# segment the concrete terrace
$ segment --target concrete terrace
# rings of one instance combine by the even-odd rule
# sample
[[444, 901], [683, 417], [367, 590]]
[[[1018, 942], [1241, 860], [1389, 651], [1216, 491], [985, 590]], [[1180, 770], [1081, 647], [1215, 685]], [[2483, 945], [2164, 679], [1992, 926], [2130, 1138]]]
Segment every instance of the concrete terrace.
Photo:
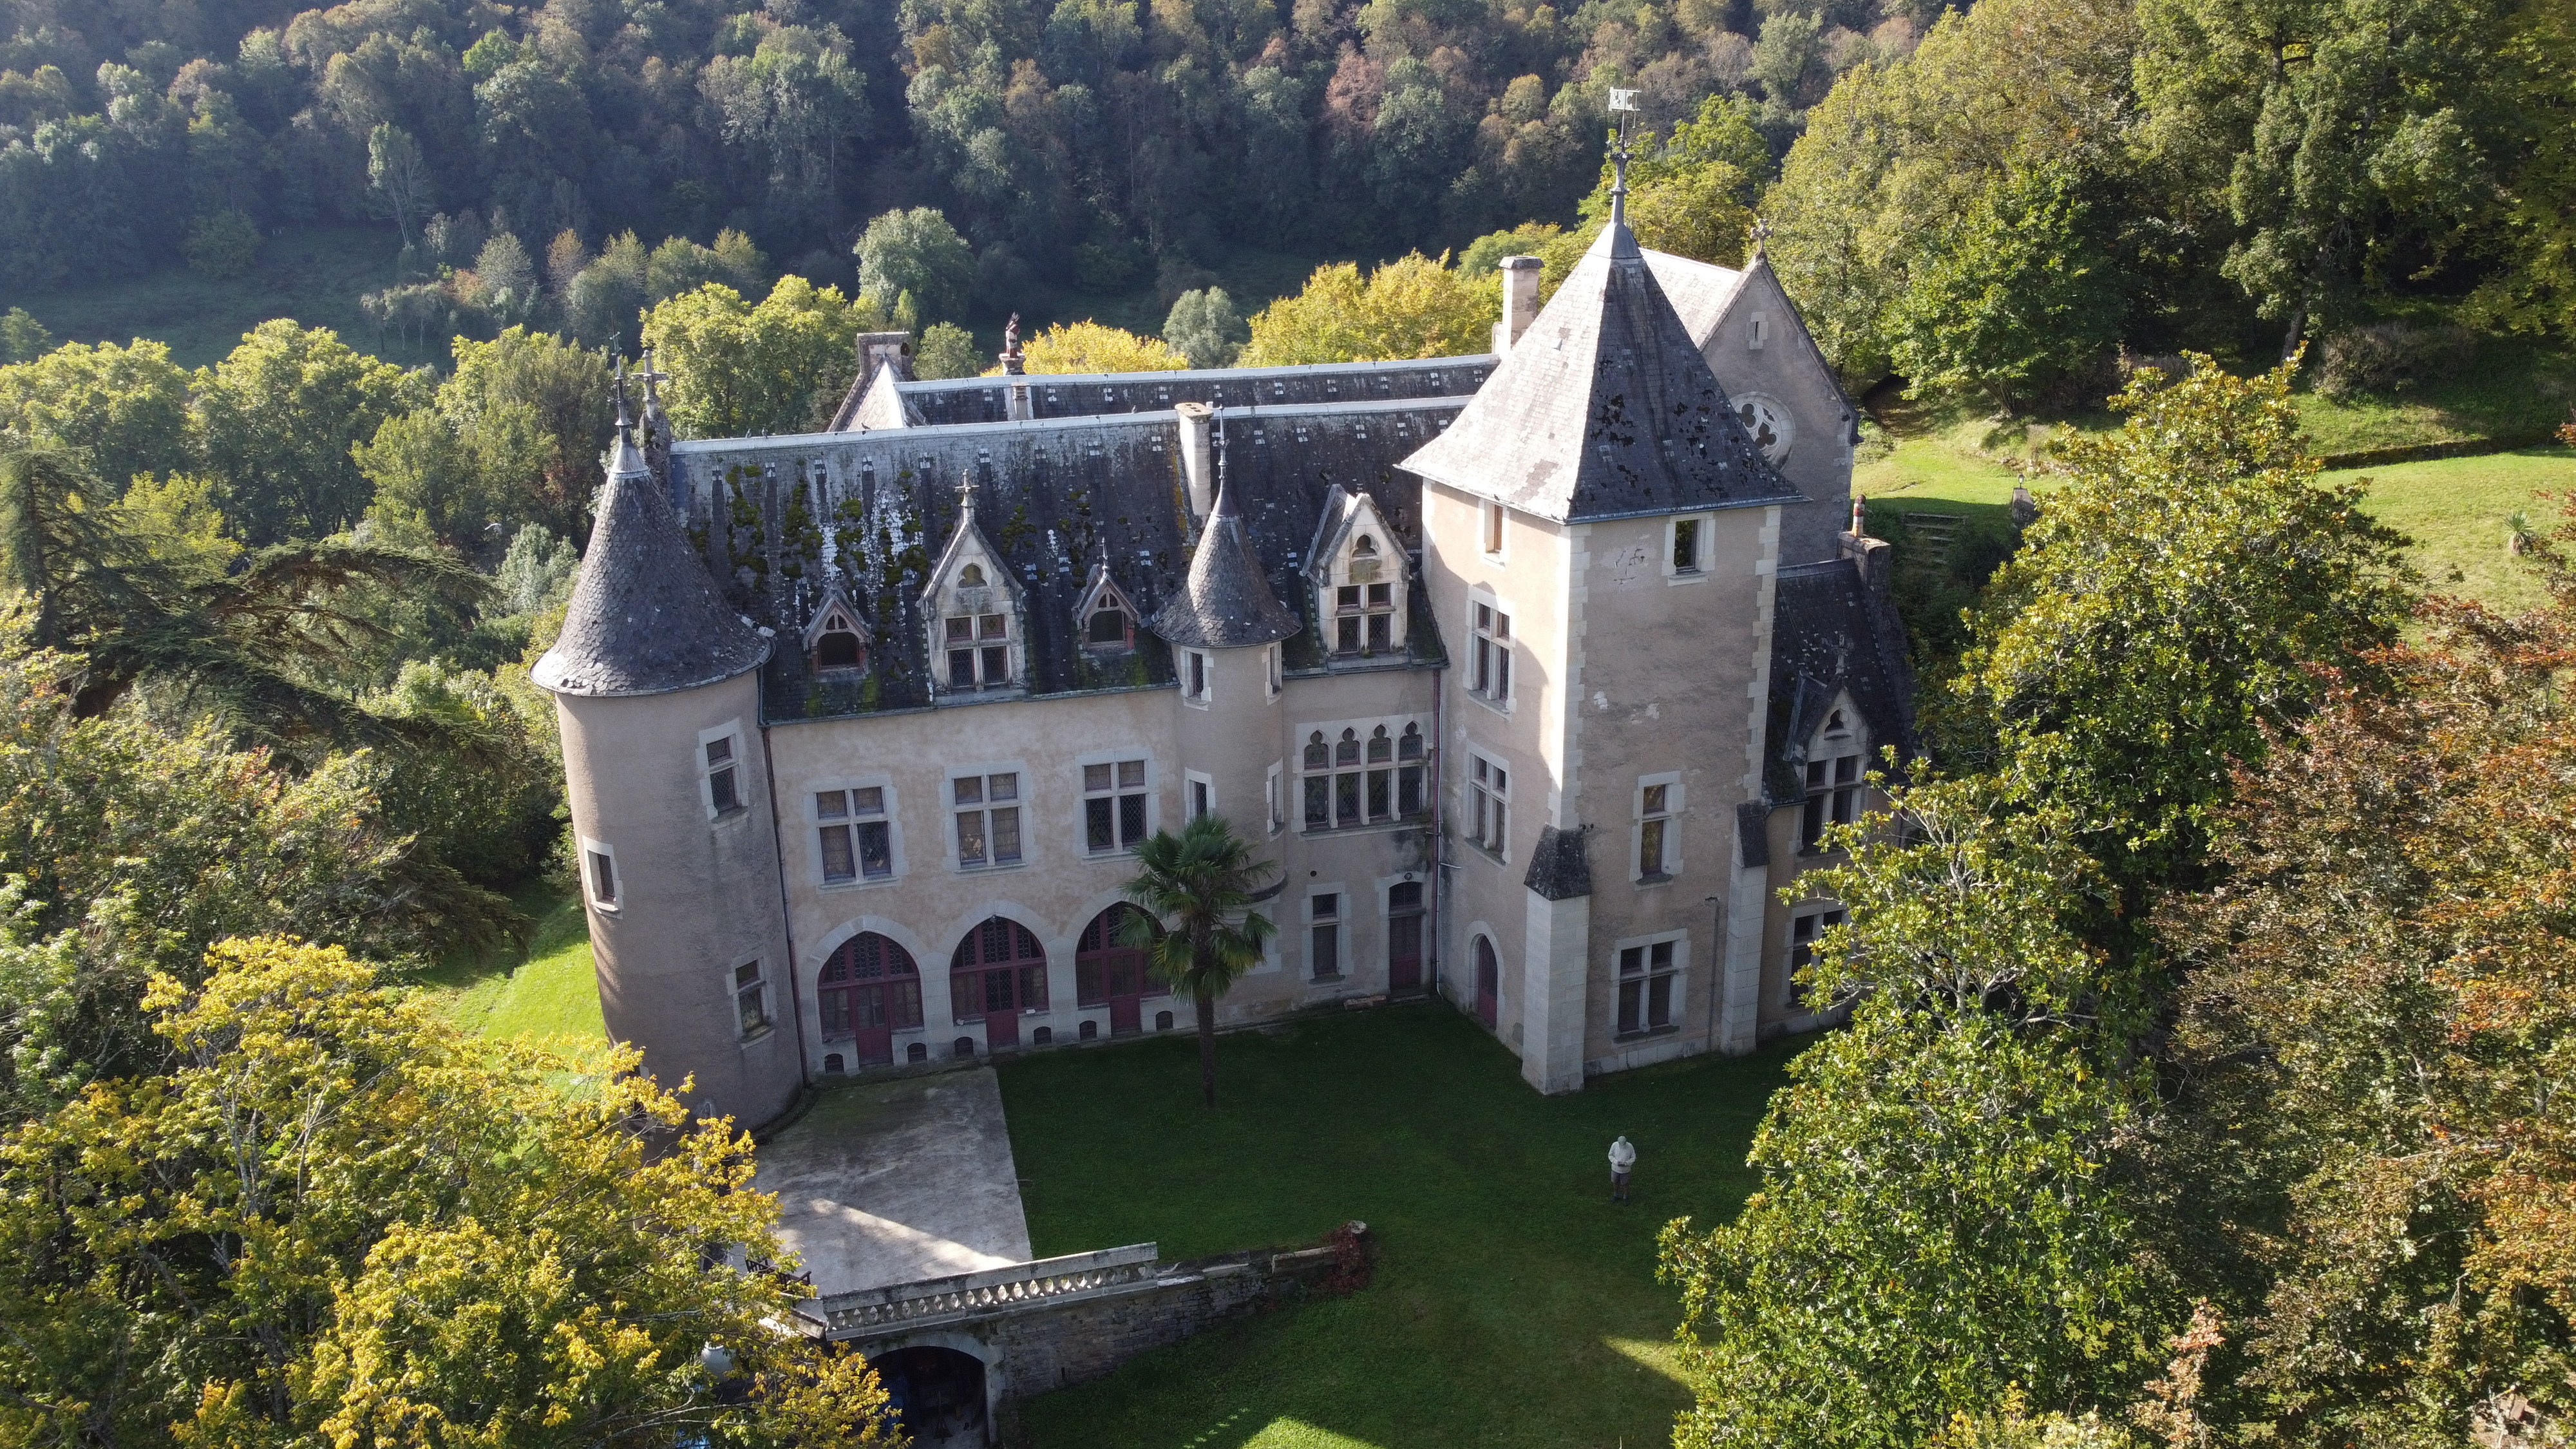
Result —
[[1033, 1256], [997, 1080], [991, 1067], [974, 1068], [831, 1089], [810, 1113], [759, 1148], [755, 1186], [780, 1198], [779, 1238], [802, 1257], [817, 1296], [845, 1293], [1029, 1261]]

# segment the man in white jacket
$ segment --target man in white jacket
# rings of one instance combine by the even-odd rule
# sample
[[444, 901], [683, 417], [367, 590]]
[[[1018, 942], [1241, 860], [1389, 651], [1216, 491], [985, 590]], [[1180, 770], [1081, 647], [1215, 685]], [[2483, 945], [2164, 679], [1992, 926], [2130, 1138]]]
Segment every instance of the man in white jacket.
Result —
[[1637, 1157], [1636, 1148], [1622, 1135], [1615, 1139], [1609, 1150], [1612, 1182], [1612, 1200], [1617, 1203], [1629, 1202], [1629, 1180]]

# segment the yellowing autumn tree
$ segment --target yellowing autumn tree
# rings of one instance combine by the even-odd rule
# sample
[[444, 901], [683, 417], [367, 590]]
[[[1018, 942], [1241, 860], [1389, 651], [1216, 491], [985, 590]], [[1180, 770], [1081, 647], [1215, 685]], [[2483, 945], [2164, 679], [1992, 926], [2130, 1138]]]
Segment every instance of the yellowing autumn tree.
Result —
[[1274, 366], [1330, 362], [1397, 360], [1482, 353], [1491, 348], [1491, 328], [1500, 316], [1500, 287], [1495, 275], [1472, 276], [1449, 266], [1446, 252], [1437, 261], [1414, 252], [1362, 276], [1355, 262], [1318, 267], [1299, 294], [1279, 299], [1250, 320], [1251, 341], [1239, 359], [1239, 366]]
[[1090, 320], [1051, 326], [1023, 344], [1026, 371], [1037, 374], [1099, 374], [1123, 372], [1187, 370], [1188, 359], [1159, 338], [1143, 336]]
[[145, 1002], [178, 1064], [172, 1074], [105, 1081], [0, 1139], [0, 1442], [22, 1444], [467, 1446], [896, 1444], [902, 1441], [867, 1365], [791, 1330], [793, 1293], [759, 1264], [773, 1256], [774, 1199], [751, 1190], [751, 1142], [725, 1121], [696, 1121], [621, 1048], [588, 1062], [529, 1046], [479, 1043], [339, 949], [273, 938], [219, 942], [201, 987], [159, 976]]

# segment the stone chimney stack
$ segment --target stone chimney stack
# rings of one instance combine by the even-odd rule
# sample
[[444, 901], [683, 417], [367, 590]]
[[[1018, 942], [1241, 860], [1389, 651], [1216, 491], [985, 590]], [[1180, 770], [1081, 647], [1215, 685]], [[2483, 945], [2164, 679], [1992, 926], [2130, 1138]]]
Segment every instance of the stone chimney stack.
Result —
[[856, 333], [855, 348], [862, 388], [874, 379], [883, 366], [891, 364], [895, 369], [899, 381], [913, 381], [911, 337], [901, 330]]
[[1211, 446], [1211, 423], [1215, 408], [1209, 403], [1181, 400], [1174, 405], [1179, 425], [1181, 455], [1193, 521], [1206, 519], [1212, 509], [1217, 485]]
[[1494, 329], [1494, 351], [1499, 354], [1509, 352], [1536, 316], [1540, 307], [1541, 261], [1533, 256], [1514, 256], [1501, 259], [1499, 269], [1502, 280], [1502, 315]]

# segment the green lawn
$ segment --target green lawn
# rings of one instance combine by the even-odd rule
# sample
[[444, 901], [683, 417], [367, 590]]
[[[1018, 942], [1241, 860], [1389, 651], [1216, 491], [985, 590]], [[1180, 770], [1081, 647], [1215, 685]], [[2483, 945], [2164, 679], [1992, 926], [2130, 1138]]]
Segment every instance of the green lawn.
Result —
[[2534, 570], [2506, 550], [2506, 520], [2516, 511], [2526, 511], [2533, 527], [2546, 532], [2558, 523], [2562, 504], [2538, 497], [2546, 491], [2563, 500], [2576, 493], [2576, 453], [2555, 446], [2461, 458], [2390, 464], [2326, 475], [2330, 478], [2367, 477], [2371, 486], [2363, 507], [2414, 540], [2411, 557], [2432, 592], [2464, 595], [2496, 608], [2517, 611], [2538, 606], [2546, 600]]
[[584, 912], [578, 893], [536, 883], [515, 894], [515, 903], [537, 923], [526, 952], [476, 960], [447, 962], [421, 978], [421, 986], [435, 994], [452, 1021], [486, 1038], [573, 1036], [593, 1043], [606, 1037]]
[[[1671, 1345], [1677, 1303], [1654, 1279], [1654, 1235], [1666, 1220], [1688, 1213], [1706, 1224], [1730, 1216], [1755, 1180], [1742, 1164], [1753, 1128], [1791, 1053], [1783, 1046], [1747, 1059], [1702, 1059], [1596, 1081], [1577, 1094], [1550, 1100], [1527, 1088], [1503, 1047], [1445, 1005], [1418, 1005], [1306, 1022], [1220, 1041], [1220, 1110], [1198, 1106], [1194, 1042], [1178, 1036], [1105, 1049], [1032, 1055], [999, 1073], [1035, 1251], [1043, 1257], [1152, 1239], [1168, 1258], [1313, 1240], [1346, 1218], [1366, 1220], [1379, 1243], [1379, 1278], [1368, 1291], [1240, 1322], [1135, 1361], [1107, 1379], [1036, 1398], [1024, 1407], [1030, 1442], [1041, 1449], [1288, 1446], [1647, 1446], [1667, 1441], [1674, 1413], [1687, 1404]], [[1641, 1151], [1634, 1203], [1607, 1202], [1607, 1144], [1623, 1132]]]
[[394, 283], [400, 242], [389, 228], [335, 227], [282, 232], [267, 239], [250, 275], [216, 282], [183, 268], [167, 269], [144, 277], [7, 298], [4, 305], [22, 305], [61, 341], [126, 343], [137, 337], [164, 341], [179, 364], [192, 367], [220, 360], [258, 323], [279, 316], [336, 330], [348, 345], [406, 365], [448, 361], [444, 338], [427, 349], [378, 338], [359, 308], [360, 295]]

